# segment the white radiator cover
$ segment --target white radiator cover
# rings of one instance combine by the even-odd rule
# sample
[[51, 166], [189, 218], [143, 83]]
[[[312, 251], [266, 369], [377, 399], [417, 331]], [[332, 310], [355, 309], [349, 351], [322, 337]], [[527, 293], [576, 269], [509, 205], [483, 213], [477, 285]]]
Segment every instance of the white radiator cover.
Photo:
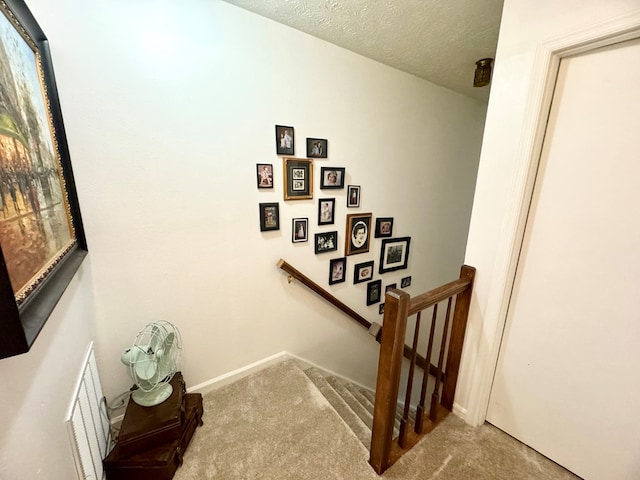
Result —
[[76, 388], [73, 395], [66, 420], [71, 441], [78, 478], [82, 480], [102, 480], [104, 476], [102, 460], [108, 452], [111, 440], [106, 402], [102, 393], [102, 389], [97, 369], [93, 346], [93, 342], [91, 342], [80, 370]]

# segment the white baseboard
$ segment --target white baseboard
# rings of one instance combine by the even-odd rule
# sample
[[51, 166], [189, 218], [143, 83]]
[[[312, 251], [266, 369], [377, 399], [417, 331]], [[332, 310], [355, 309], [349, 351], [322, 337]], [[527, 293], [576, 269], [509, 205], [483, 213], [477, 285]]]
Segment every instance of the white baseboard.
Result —
[[463, 407], [456, 403], [454, 403], [452, 412], [467, 423], [469, 423], [467, 420], [467, 413], [468, 415], [467, 409]]
[[190, 393], [199, 393], [203, 394], [234, 382], [252, 373], [259, 371], [277, 363], [279, 363], [286, 359], [289, 355], [286, 351], [283, 351], [247, 365], [191, 387], [186, 390]]
[[[359, 387], [373, 392], [373, 390], [366, 386], [335, 372], [327, 369], [308, 360], [286, 351], [283, 351], [262, 359], [237, 369], [213, 378], [209, 380], [193, 386], [186, 390], [190, 393], [198, 393], [205, 394], [211, 391], [234, 382], [251, 374], [288, 359], [294, 360], [303, 369], [314, 367], [353, 384]], [[453, 409], [453, 413], [465, 421], [468, 413], [466, 409], [458, 404], [454, 403]], [[123, 420], [124, 413], [110, 419], [110, 425], [116, 425]], [[412, 412], [415, 416], [415, 407], [411, 406]]]
[[360, 388], [373, 392], [374, 390], [369, 387], [362, 384], [353, 380], [333, 371], [329, 370], [322, 366], [316, 364], [294, 354], [287, 352], [283, 352], [290, 358], [296, 361], [303, 370], [309, 368], [314, 367], [327, 373], [331, 375], [346, 381]]

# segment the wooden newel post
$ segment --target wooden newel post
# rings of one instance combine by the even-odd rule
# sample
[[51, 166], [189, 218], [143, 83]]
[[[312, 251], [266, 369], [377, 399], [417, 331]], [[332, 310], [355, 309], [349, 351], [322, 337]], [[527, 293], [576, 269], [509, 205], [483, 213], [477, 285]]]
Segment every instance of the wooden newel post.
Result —
[[465, 279], [470, 281], [469, 286], [462, 292], [458, 294], [456, 301], [450, 339], [445, 372], [446, 372], [441, 401], [442, 406], [448, 410], [452, 411], [463, 345], [471, 299], [474, 279], [475, 275], [475, 268], [464, 265], [461, 267], [460, 279]]
[[382, 331], [374, 409], [371, 446], [369, 463], [378, 474], [382, 474], [390, 465], [390, 454], [393, 437], [393, 431], [405, 342], [405, 333], [409, 308], [410, 296], [406, 293], [396, 289], [386, 293], [385, 302], [385, 310]]

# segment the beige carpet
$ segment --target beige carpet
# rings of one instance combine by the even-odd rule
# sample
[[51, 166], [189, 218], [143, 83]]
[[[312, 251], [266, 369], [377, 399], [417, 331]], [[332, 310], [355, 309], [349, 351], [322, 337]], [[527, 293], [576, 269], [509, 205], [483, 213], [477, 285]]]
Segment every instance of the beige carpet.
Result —
[[[211, 479], [227, 480], [272, 479], [341, 479], [350, 480], [379, 478], [367, 463], [368, 451], [299, 367], [292, 361], [288, 360], [204, 395], [204, 425], [198, 428], [184, 457], [184, 462], [175, 475], [174, 480]], [[578, 478], [500, 431], [488, 425], [473, 429], [451, 414], [441, 425], [401, 459], [382, 476], [387, 479], [490, 480], [554, 480]]]

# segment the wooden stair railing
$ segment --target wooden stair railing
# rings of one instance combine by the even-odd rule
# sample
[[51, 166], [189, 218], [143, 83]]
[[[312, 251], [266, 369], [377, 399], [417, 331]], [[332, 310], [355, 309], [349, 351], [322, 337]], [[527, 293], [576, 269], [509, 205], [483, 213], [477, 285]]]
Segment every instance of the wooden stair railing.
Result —
[[[370, 322], [281, 258], [276, 265], [289, 275], [289, 281], [294, 278], [363, 326], [381, 343], [376, 388], [369, 464], [380, 475], [452, 411], [475, 273], [475, 267], [462, 266], [459, 279], [413, 297], [401, 290], [394, 289], [386, 293], [383, 325]], [[394, 440], [393, 431], [402, 369], [403, 357], [409, 360], [409, 372], [399, 436]], [[425, 357], [418, 355], [418, 339], [422, 312], [433, 307], [427, 351]], [[438, 365], [434, 366], [431, 361], [439, 304], [447, 300], [447, 308], [439, 346]], [[415, 421], [411, 424], [409, 417], [411, 396], [416, 365], [424, 370]], [[417, 315], [412, 347], [405, 345], [406, 329], [409, 317]], [[427, 410], [426, 399], [428, 374], [436, 379]], [[449, 329], [451, 308], [453, 307], [453, 318]]]
[[[310, 289], [368, 330], [371, 335], [375, 338], [377, 342], [381, 342], [382, 326], [378, 323], [370, 322], [316, 283], [298, 270], [282, 259], [280, 259], [277, 264], [277, 267], [288, 273], [290, 277], [297, 280]], [[424, 370], [426, 362], [422, 356], [415, 354], [415, 364]], [[411, 348], [405, 345], [403, 351], [403, 355], [407, 358], [411, 358], [412, 353]], [[430, 363], [429, 368], [430, 375], [437, 376], [437, 367]]]
[[[386, 294], [374, 409], [372, 436], [369, 462], [377, 473], [381, 474], [431, 430], [452, 410], [475, 273], [474, 267], [462, 266], [459, 279], [414, 297], [400, 290], [392, 290]], [[424, 362], [430, 364], [429, 373], [435, 373], [435, 381], [429, 403], [427, 407], [427, 385], [428, 375], [423, 374], [419, 403], [417, 407], [414, 425], [409, 420], [410, 403], [417, 357], [418, 339], [422, 312], [433, 307], [427, 350]], [[404, 410], [399, 436], [393, 440], [393, 429], [401, 376], [403, 356], [410, 358], [409, 374], [404, 402]], [[438, 315], [438, 305], [446, 300], [447, 304], [440, 341], [437, 368], [431, 364], [431, 357], [434, 350], [434, 337]], [[416, 314], [413, 345], [407, 356], [405, 340], [408, 318]], [[452, 321], [450, 317], [454, 299], [455, 303]], [[443, 369], [446, 355], [446, 367]]]

